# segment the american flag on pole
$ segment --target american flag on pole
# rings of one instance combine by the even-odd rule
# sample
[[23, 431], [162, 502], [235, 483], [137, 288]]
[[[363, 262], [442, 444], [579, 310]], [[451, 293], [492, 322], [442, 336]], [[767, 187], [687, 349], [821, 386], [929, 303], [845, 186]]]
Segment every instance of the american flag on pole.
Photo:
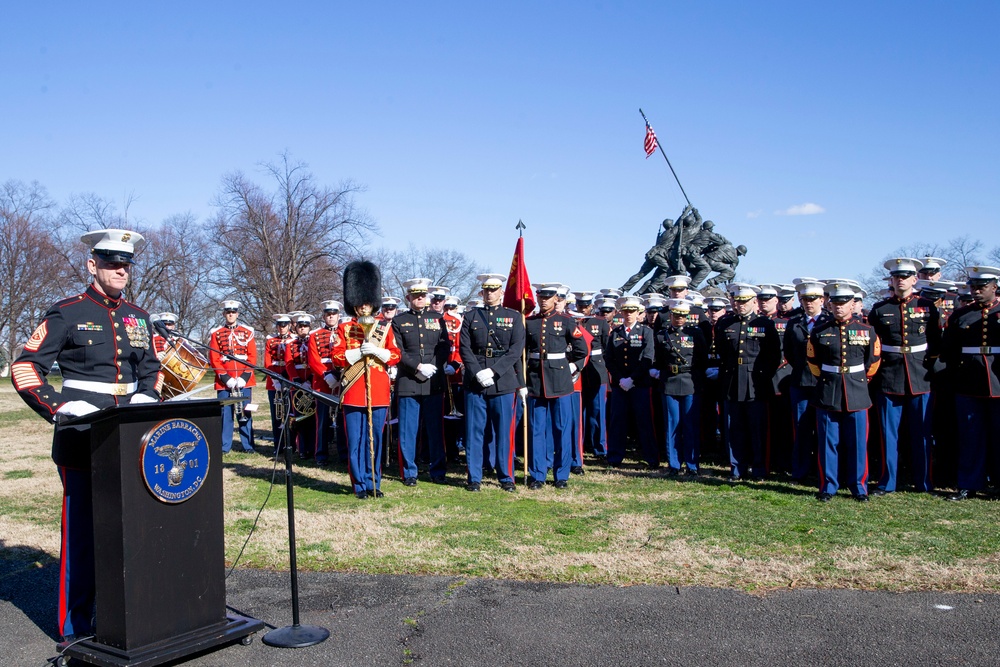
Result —
[[657, 148], [658, 144], [657, 138], [653, 129], [647, 121], [646, 126], [646, 131], [644, 143], [644, 147], [647, 159], [654, 153]]

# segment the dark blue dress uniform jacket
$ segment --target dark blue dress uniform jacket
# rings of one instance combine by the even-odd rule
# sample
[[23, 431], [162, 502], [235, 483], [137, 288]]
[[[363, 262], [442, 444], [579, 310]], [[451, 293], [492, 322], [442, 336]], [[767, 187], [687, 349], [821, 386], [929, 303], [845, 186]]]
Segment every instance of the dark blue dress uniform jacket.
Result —
[[[783, 354], [791, 370], [790, 381], [793, 387], [814, 387], [817, 383], [817, 379], [810, 370], [807, 361], [807, 350], [809, 339], [808, 322], [810, 317], [803, 312], [792, 317], [788, 322], [785, 329], [783, 340]], [[814, 324], [814, 328], [831, 318], [829, 311], [821, 310]]]
[[811, 371], [818, 381], [813, 398], [814, 405], [825, 410], [840, 412], [854, 412], [870, 408], [872, 404], [867, 381], [878, 371], [880, 356], [880, 342], [872, 326], [855, 320], [842, 323], [832, 319], [814, 325], [807, 351], [808, 363]]
[[[464, 314], [458, 348], [465, 368], [464, 385], [467, 390], [489, 396], [508, 394], [523, 386], [522, 355], [525, 343], [525, 331], [522, 316], [518, 311], [498, 305], [490, 307], [472, 308]], [[475, 376], [486, 367], [494, 371], [494, 384], [484, 389]]]
[[[392, 321], [394, 336], [401, 355], [396, 383], [396, 395], [408, 397], [443, 394], [447, 377], [442, 370], [450, 355], [451, 344], [446, 325], [441, 313], [428, 309], [418, 314], [411, 310], [397, 314]], [[439, 370], [428, 381], [417, 377], [417, 364], [431, 364]]]
[[965, 396], [993, 398], [1000, 397], [1000, 300], [985, 309], [973, 304], [957, 309], [950, 317], [944, 331], [943, 358], [947, 365], [949, 375], [952, 380], [955, 393]]
[[574, 363], [579, 367], [588, 354], [587, 345], [573, 318], [553, 311], [547, 314], [535, 314], [526, 319], [527, 385], [529, 395], [537, 397], [553, 398], [569, 394], [574, 391], [574, 383], [568, 363]]
[[662, 328], [656, 331], [654, 336], [655, 354], [654, 367], [660, 371], [660, 382], [664, 394], [672, 396], [686, 396], [695, 394], [701, 387], [707, 360], [707, 345], [698, 324], [689, 324], [678, 329], [666, 323]]
[[590, 357], [590, 362], [582, 369], [582, 378], [583, 386], [589, 388], [605, 385], [609, 382], [604, 352], [608, 342], [610, 331], [610, 326], [605, 317], [595, 316], [587, 319], [582, 325], [592, 337]]
[[[152, 331], [148, 312], [122, 299], [110, 299], [91, 286], [82, 294], [60, 301], [51, 307], [25, 346], [24, 350], [12, 367], [12, 377], [15, 388], [28, 405], [47, 420], [54, 421], [56, 412], [66, 401], [83, 400], [101, 409], [129, 402], [132, 393], [140, 393], [159, 400], [158, 386], [160, 365], [152, 346]], [[57, 427], [54, 436], [52, 457], [57, 465], [83, 469], [89, 468], [90, 453], [88, 436], [81, 438], [82, 427]], [[124, 385], [138, 383], [135, 392], [118, 395], [99, 393], [64, 387], [60, 393], [48, 382], [47, 374], [57, 361], [64, 380], [68, 379]]]
[[768, 398], [773, 395], [773, 377], [781, 362], [781, 342], [773, 322], [765, 316], [751, 314], [741, 317], [731, 313], [724, 316], [716, 323], [715, 342], [720, 361], [719, 390], [722, 397], [728, 400], [743, 401]]
[[[940, 315], [932, 300], [914, 294], [904, 300], [893, 297], [875, 304], [867, 316], [868, 323], [874, 327], [883, 347], [879, 375], [882, 391], [887, 394], [898, 395], [909, 395], [927, 393], [931, 388], [931, 379], [934, 363], [940, 354], [941, 332]], [[891, 351], [885, 347], [898, 347], [905, 350], [910, 347], [927, 345], [925, 350], [907, 353]]]
[[632, 379], [635, 387], [649, 387], [653, 383], [648, 371], [653, 367], [655, 353], [654, 330], [647, 325], [637, 322], [626, 335], [626, 326], [622, 324], [612, 329], [604, 356], [612, 383], [617, 386], [620, 380], [627, 377]]

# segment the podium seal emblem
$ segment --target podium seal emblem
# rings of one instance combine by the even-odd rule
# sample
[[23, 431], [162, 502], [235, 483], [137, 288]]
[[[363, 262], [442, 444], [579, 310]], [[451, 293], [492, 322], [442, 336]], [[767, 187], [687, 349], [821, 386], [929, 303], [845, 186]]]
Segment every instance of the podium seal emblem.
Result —
[[182, 503], [194, 496], [202, 486], [207, 477], [210, 463], [209, 449], [205, 435], [197, 425], [185, 419], [170, 419], [158, 423], [143, 436], [140, 458], [141, 473], [146, 487], [160, 501], [170, 504]]

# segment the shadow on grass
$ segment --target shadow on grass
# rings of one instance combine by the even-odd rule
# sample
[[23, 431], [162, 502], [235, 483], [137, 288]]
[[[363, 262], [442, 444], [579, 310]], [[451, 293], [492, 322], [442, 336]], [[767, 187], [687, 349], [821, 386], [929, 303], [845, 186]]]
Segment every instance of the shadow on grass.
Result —
[[665, 468], [651, 469], [643, 463], [624, 463], [615, 467], [609, 467], [598, 465], [588, 467], [588, 472], [592, 471], [598, 474], [610, 474], [632, 479], [660, 479], [666, 482], [675, 482], [681, 484], [697, 484], [715, 487], [742, 487], [796, 496], [814, 496], [817, 492], [817, 488], [792, 482], [787, 475], [774, 474], [760, 481], [743, 480], [736, 482], [729, 481], [729, 472], [723, 469], [718, 470], [702, 467], [698, 476], [691, 477], [682, 475], [671, 477], [667, 475]]
[[59, 582], [59, 560], [45, 552], [31, 547], [11, 544], [5, 540], [0, 540], [0, 599], [8, 601], [23, 612], [27, 618], [54, 641], [59, 641], [57, 622], [57, 606]]
[[[239, 476], [269, 482], [273, 479], [276, 486], [284, 486], [285, 459], [283, 455], [279, 455], [275, 468], [274, 453], [262, 450], [271, 449], [258, 446], [256, 456], [248, 453], [238, 455], [246, 458], [226, 458], [223, 465]], [[292, 460], [292, 478], [294, 487], [338, 495], [353, 495], [353, 489], [348, 485], [340, 484], [333, 480], [320, 478], [310, 473], [317, 470], [326, 469], [346, 473], [346, 464], [333, 464], [326, 468], [319, 468], [313, 460]], [[268, 461], [268, 466], [260, 466], [260, 456]]]

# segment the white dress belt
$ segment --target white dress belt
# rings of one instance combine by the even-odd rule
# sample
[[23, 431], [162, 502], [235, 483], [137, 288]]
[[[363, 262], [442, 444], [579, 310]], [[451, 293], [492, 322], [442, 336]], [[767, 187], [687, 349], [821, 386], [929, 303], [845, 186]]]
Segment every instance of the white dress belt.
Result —
[[135, 393], [138, 387], [138, 382], [126, 383], [114, 383], [89, 381], [70, 379], [63, 380], [63, 387], [103, 394], [114, 395], [120, 396]]
[[821, 364], [821, 370], [826, 372], [842, 374], [845, 373], [850, 373], [863, 372], [865, 368], [864, 364], [861, 364], [844, 367]]
[[1000, 353], [1000, 347], [982, 346], [984, 347], [962, 347], [961, 352], [965, 354], [996, 354]]
[[911, 346], [894, 346], [882, 344], [881, 348], [882, 352], [902, 353], [904, 354], [925, 351], [928, 347], [927, 343]]
[[[546, 359], [564, 359], [566, 355], [565, 355], [564, 351], [560, 353], [546, 353]], [[541, 360], [541, 353], [535, 353], [529, 353], [529, 359]]]
[[600, 356], [604, 353], [602, 349], [594, 349], [596, 350], [591, 350], [590, 355], [591, 356]]

